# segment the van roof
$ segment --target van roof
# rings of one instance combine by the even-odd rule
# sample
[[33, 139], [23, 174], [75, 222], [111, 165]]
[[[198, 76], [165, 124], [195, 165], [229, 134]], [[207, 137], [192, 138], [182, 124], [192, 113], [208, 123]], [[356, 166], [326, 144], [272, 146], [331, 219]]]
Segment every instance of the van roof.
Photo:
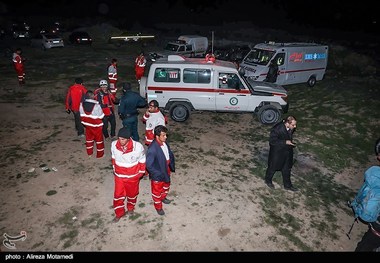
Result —
[[233, 62], [220, 60], [216, 59], [215, 62], [207, 62], [205, 58], [189, 58], [178, 55], [170, 55], [167, 57], [165, 57], [157, 59], [152, 65], [155, 64], [155, 65], [159, 64], [164, 65], [172, 64], [177, 65], [206, 65], [214, 67], [226, 67], [228, 68], [237, 70], [236, 66]]
[[206, 37], [198, 35], [182, 35], [178, 37], [178, 39], [187, 38], [206, 38]]
[[312, 46], [315, 47], [319, 46], [323, 46], [323, 45], [315, 43], [298, 42], [284, 43], [280, 43], [271, 42], [267, 43], [261, 43], [256, 45], [255, 47], [259, 48], [274, 47], [272, 48], [290, 47], [308, 47]]

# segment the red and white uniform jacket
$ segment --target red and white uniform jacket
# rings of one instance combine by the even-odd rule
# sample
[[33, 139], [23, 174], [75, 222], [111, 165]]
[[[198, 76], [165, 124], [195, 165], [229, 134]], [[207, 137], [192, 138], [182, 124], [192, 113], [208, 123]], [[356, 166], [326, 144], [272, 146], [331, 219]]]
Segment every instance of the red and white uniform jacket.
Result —
[[96, 90], [95, 91], [96, 96], [95, 98], [99, 103], [105, 115], [105, 116], [109, 116], [115, 112], [114, 109], [114, 104], [115, 98], [113, 94], [111, 93], [106, 93], [100, 88]]
[[140, 80], [142, 76], [143, 76], [145, 71], [146, 61], [145, 57], [143, 55], [139, 55], [135, 60], [135, 71], [136, 79], [139, 80]]
[[167, 123], [167, 117], [163, 115], [161, 111], [157, 110], [156, 112], [148, 113], [146, 112], [143, 116], [143, 121], [146, 125], [145, 138], [145, 144], [148, 145], [155, 139], [154, 132], [155, 127], [159, 125], [164, 125], [164, 127]]
[[91, 99], [87, 99], [82, 103], [81, 102], [80, 106], [79, 110], [81, 118], [81, 122], [84, 126], [93, 127], [99, 127], [103, 126], [103, 122], [102, 120], [104, 116], [103, 110], [98, 102], [98, 101]]
[[109, 79], [111, 93], [114, 93], [114, 95], [117, 91], [116, 85], [118, 78], [117, 70], [117, 66], [114, 64], [110, 64], [108, 68], [108, 81]]
[[115, 176], [122, 178], [132, 178], [137, 176], [140, 177], [145, 174], [146, 166], [146, 158], [143, 145], [139, 142], [134, 141], [130, 138], [126, 144], [123, 148], [118, 140], [112, 142], [111, 147], [111, 153], [113, 169]]
[[75, 84], [71, 86], [70, 86], [66, 96], [65, 105], [66, 103], [66, 110], [71, 110], [77, 112], [79, 111], [79, 107], [83, 97], [87, 91], [87, 90], [83, 85], [79, 84]]
[[146, 66], [146, 62], [147, 62], [145, 58], [146, 57], [142, 55], [138, 55], [140, 56], [136, 57], [135, 62], [135, 67], [140, 67], [144, 68]]
[[16, 53], [13, 53], [13, 57], [12, 58], [13, 64], [15, 69], [18, 74], [23, 74], [24, 72], [24, 61], [20, 55]]

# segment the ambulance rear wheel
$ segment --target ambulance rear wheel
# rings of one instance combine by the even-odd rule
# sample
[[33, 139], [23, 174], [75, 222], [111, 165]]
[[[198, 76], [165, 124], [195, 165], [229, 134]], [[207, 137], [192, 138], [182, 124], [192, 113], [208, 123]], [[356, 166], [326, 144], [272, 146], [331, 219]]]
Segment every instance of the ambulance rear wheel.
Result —
[[310, 87], [314, 87], [316, 83], [316, 78], [312, 76], [312, 78], [311, 76], [307, 82], [308, 86]]
[[258, 112], [258, 117], [261, 123], [265, 125], [273, 124], [277, 123], [280, 119], [281, 115], [281, 112], [275, 107], [271, 105], [265, 105], [261, 107]]
[[171, 119], [172, 119], [177, 122], [182, 122], [186, 121], [189, 117], [190, 116], [190, 112], [187, 106], [182, 103], [175, 103], [170, 107], [169, 112]]

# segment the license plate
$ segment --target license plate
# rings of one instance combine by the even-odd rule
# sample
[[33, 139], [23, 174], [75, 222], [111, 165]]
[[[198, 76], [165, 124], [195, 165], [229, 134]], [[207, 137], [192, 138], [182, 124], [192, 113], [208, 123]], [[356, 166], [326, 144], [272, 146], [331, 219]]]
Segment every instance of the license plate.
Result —
[[53, 41], [53, 43], [59, 43], [61, 41]]

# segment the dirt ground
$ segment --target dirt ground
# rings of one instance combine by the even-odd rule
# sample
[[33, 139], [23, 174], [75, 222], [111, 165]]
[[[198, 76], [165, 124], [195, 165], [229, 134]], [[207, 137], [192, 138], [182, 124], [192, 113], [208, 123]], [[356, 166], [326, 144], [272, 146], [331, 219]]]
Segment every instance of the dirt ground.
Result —
[[[311, 227], [316, 215], [305, 212], [303, 200], [308, 193], [303, 190], [297, 176], [315, 168], [322, 169], [325, 174], [330, 173], [306, 153], [297, 153], [298, 161], [293, 170], [294, 185], [300, 189], [299, 193], [288, 192], [281, 188], [279, 174], [275, 182], [276, 188], [273, 192], [263, 182], [264, 170], [256, 169], [254, 159], [265, 163], [268, 149], [267, 139], [269, 127], [263, 126], [250, 114], [230, 114], [206, 112], [194, 114], [186, 123], [179, 123], [169, 120], [169, 140], [177, 161], [169, 196], [174, 202], [164, 206], [165, 216], [159, 216], [154, 209], [150, 193], [150, 181], [142, 179], [135, 215], [123, 218], [117, 223], [113, 223], [113, 178], [110, 154], [110, 142], [105, 141], [106, 153], [102, 159], [87, 158], [83, 139], [77, 138], [74, 128], [73, 115], [64, 112], [63, 95], [75, 76], [62, 73], [53, 81], [45, 81], [32, 77], [31, 65], [26, 87], [17, 88], [17, 80], [12, 68], [2, 60], [1, 66], [6, 75], [1, 93], [2, 127], [0, 132], [1, 168], [0, 197], [1, 201], [0, 220], [1, 234], [16, 237], [24, 230], [27, 238], [14, 241], [14, 249], [5, 246], [3, 237], [2, 251], [207, 251], [319, 251], [353, 251], [367, 227], [362, 224], [356, 224], [351, 233], [351, 240], [345, 236], [354, 218], [340, 208], [334, 208], [338, 223], [332, 236], [320, 235]], [[288, 200], [288, 206], [280, 208], [304, 223], [295, 236], [311, 249], [304, 249], [298, 242], [291, 241], [277, 228], [269, 224], [265, 211], [271, 206], [261, 199], [275, 195]], [[359, 168], [350, 167], [345, 171], [335, 176], [336, 182], [356, 190], [361, 183], [356, 174], [362, 174], [367, 167]], [[247, 133], [251, 131], [255, 126], [255, 137], [260, 136], [265, 139], [257, 141]], [[139, 122], [139, 135], [143, 137], [144, 125]], [[91, 86], [102, 76], [93, 76]], [[122, 63], [131, 62], [131, 57], [122, 59]], [[101, 67], [105, 60], [100, 60], [96, 66]], [[32, 52], [30, 48], [25, 47], [25, 53]], [[122, 123], [117, 119], [117, 131]], [[297, 137], [300, 143], [308, 139]], [[93, 65], [92, 60], [85, 65]]]
[[[215, 113], [204, 113], [200, 115], [194, 115], [188, 124], [169, 123], [168, 128], [182, 130], [186, 135], [186, 143], [171, 143], [177, 159], [177, 170], [172, 177], [172, 185], [169, 196], [175, 202], [164, 206], [165, 216], [158, 216], [151, 201], [149, 180], [142, 179], [135, 216], [125, 217], [116, 224], [111, 222], [114, 215], [112, 206], [113, 190], [113, 177], [110, 165], [110, 142], [106, 142], [106, 156], [100, 159], [87, 157], [83, 141], [77, 138], [73, 128], [72, 115], [68, 115], [60, 108], [41, 111], [44, 105], [19, 105], [13, 103], [2, 105], [3, 111], [12, 113], [3, 116], [2, 121], [7, 130], [12, 130], [12, 138], [2, 136], [2, 153], [15, 148], [21, 156], [15, 156], [11, 160], [2, 158], [3, 179], [1, 184], [2, 192], [1, 224], [3, 232], [14, 236], [25, 230], [27, 234], [27, 239], [16, 243], [17, 251], [200, 251], [279, 251], [300, 250], [276, 233], [276, 229], [264, 223], [261, 207], [254, 194], [258, 191], [263, 194], [272, 194], [259, 178], [264, 175], [253, 176], [244, 172], [247, 180], [233, 181], [233, 190], [227, 177], [220, 177], [220, 170], [226, 171], [232, 177], [240, 176], [240, 172], [231, 168], [222, 157], [228, 149], [239, 149], [239, 155], [248, 162], [252, 153], [246, 148], [244, 141], [234, 139], [234, 135], [228, 127], [207, 122]], [[359, 236], [365, 231], [361, 225], [353, 229], [351, 241], [347, 238], [344, 232], [349, 226], [349, 217], [342, 221], [341, 235], [338, 240], [323, 240], [323, 246], [326, 251], [350, 251], [354, 249]], [[199, 158], [195, 152], [189, 155], [189, 148], [215, 152], [215, 155]], [[238, 115], [239, 123], [253, 124], [252, 115]], [[292, 199], [295, 193], [286, 192], [277, 185], [276, 192], [283, 191], [286, 198]], [[33, 144], [40, 144], [41, 150], [35, 152]], [[143, 125], [139, 124], [139, 133], [143, 135]], [[41, 167], [44, 163], [50, 170], [44, 171]], [[56, 191], [54, 195], [49, 195], [49, 191]], [[240, 133], [246, 128], [241, 126]], [[51, 138], [53, 133], [58, 134]]]

